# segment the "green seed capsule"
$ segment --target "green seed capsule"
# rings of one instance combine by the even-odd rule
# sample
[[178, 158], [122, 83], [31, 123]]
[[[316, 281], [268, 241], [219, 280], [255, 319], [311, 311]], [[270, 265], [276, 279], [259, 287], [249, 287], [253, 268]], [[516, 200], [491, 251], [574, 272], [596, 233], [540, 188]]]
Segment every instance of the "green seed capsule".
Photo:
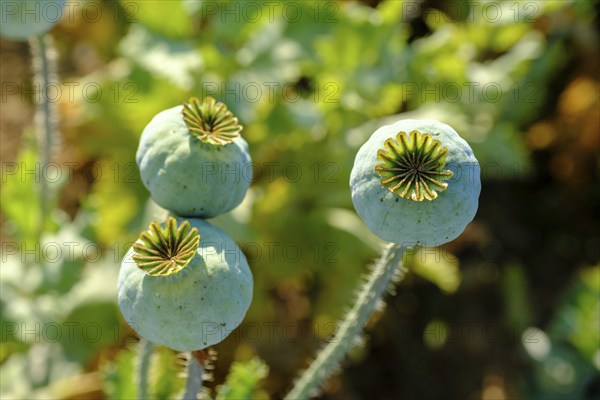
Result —
[[65, 3], [65, 0], [48, 0], [44, 1], [36, 0], [16, 0], [14, 1], [2, 1], [1, 6], [1, 12], [0, 35], [13, 40], [25, 40], [29, 38], [47, 33], [61, 18]]
[[253, 286], [252, 275], [244, 255], [232, 239], [223, 231], [200, 219], [181, 219], [169, 218], [163, 226], [153, 222], [148, 231], [144, 232], [127, 253], [122, 263], [118, 281], [118, 303], [125, 319], [139, 335], [154, 343], [166, 346], [179, 351], [189, 351], [202, 349], [220, 342], [241, 323], [251, 303]]
[[180, 216], [191, 217], [210, 218], [229, 211], [241, 203], [248, 189], [252, 176], [252, 166], [247, 143], [239, 134], [242, 128], [225, 105], [209, 97], [202, 102], [194, 98], [184, 105], [165, 110], [154, 117], [142, 133], [136, 157], [142, 180], [156, 203]]
[[379, 128], [358, 151], [351, 174], [350, 183], [353, 201], [356, 211], [373, 233], [386, 241], [407, 245], [437, 246], [452, 240], [462, 233], [476, 213], [480, 189], [480, 171], [479, 164], [468, 144], [450, 126], [434, 120], [403, 120]]

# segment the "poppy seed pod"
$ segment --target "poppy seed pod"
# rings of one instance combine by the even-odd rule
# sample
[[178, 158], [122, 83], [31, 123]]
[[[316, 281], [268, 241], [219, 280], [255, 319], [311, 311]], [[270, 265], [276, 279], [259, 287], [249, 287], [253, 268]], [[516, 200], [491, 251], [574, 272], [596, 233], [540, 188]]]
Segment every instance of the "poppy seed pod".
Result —
[[448, 242], [460, 235], [476, 214], [481, 186], [479, 164], [467, 142], [461, 138], [453, 128], [435, 120], [412, 120], [408, 119], [384, 126], [375, 131], [357, 153], [351, 174], [350, 183], [353, 203], [357, 212], [372, 232], [383, 240], [404, 245], [437, 246]]
[[202, 102], [193, 98], [184, 105], [165, 110], [156, 115], [142, 132], [136, 157], [142, 181], [157, 204], [179, 216], [189, 217], [210, 218], [229, 211], [241, 203], [249, 187], [252, 176], [252, 167], [247, 143], [239, 134], [242, 128], [236, 119], [224, 104], [208, 97]]
[[2, 3], [2, 22], [0, 25], [0, 35], [13, 40], [27, 40], [28, 38], [44, 34], [51, 30], [53, 26], [57, 24], [61, 18], [65, 4], [65, 0], [17, 0], [13, 1], [7, 1]]
[[155, 222], [151, 224], [149, 230], [143, 233], [127, 253], [122, 262], [118, 280], [118, 304], [125, 319], [139, 335], [154, 343], [166, 346], [179, 351], [189, 351], [202, 349], [220, 342], [242, 322], [252, 300], [253, 280], [246, 258], [234, 241], [223, 231], [200, 219], [177, 219], [170, 217], [163, 226]]

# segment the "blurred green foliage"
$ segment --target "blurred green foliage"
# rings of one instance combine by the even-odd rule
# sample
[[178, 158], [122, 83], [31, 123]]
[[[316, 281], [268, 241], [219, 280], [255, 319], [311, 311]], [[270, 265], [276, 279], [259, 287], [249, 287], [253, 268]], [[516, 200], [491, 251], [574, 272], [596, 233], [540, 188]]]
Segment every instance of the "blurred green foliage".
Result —
[[[177, 359], [175, 352], [163, 347], [158, 347], [154, 352], [150, 360], [149, 382], [148, 395], [155, 399], [169, 399], [182, 392], [184, 385], [184, 377], [182, 371], [182, 362]], [[116, 400], [123, 399], [132, 399], [139, 398], [137, 385], [138, 379], [136, 370], [138, 361], [138, 347], [133, 346], [120, 351], [113, 363], [105, 363], [103, 371], [105, 393], [107, 398]]]
[[216, 398], [218, 400], [228, 400], [247, 399], [247, 400], [268, 398], [267, 394], [257, 390], [258, 383], [268, 375], [268, 368], [259, 358], [254, 358], [245, 363], [235, 362], [231, 365], [231, 370], [224, 384], [219, 389]]
[[[217, 399], [278, 397], [288, 389], [297, 369], [305, 365], [322, 340], [329, 338], [380, 243], [354, 214], [347, 185], [356, 150], [378, 126], [402, 118], [434, 118], [452, 125], [471, 145], [482, 166], [483, 184], [480, 213], [460, 239], [440, 249], [420, 249], [406, 257], [411, 272], [370, 332], [368, 345], [353, 354], [347, 370], [328, 384], [322, 398], [490, 398], [592, 398], [600, 394], [598, 250], [598, 152], [597, 10], [591, 1], [430, 1], [301, 2], [119, 1], [82, 2], [99, 6], [102, 16], [92, 21], [79, 8], [52, 31], [59, 52], [61, 80], [83, 88], [60, 98], [63, 144], [55, 161], [61, 165], [76, 164], [67, 176], [52, 184], [51, 219], [41, 224], [35, 175], [2, 174], [1, 365], [3, 398], [134, 398], [132, 334], [118, 313], [115, 287], [120, 258], [150, 221], [165, 216], [148, 198], [135, 165], [136, 142], [143, 128], [157, 112], [184, 102], [190, 96], [212, 95], [227, 104], [241, 120], [255, 165], [253, 184], [244, 203], [232, 213], [210, 221], [228, 230], [249, 258], [255, 280], [254, 301], [244, 324], [217, 348], [219, 356], [210, 389], [220, 388]], [[182, 389], [174, 353], [161, 348], [156, 355], [152, 394], [165, 399]], [[2, 155], [4, 161], [35, 170], [38, 150], [26, 139]], [[27, 51], [3, 40], [3, 53], [28, 58]], [[451, 337], [471, 324], [486, 328], [471, 336]], [[20, 127], [30, 132], [31, 122]]]

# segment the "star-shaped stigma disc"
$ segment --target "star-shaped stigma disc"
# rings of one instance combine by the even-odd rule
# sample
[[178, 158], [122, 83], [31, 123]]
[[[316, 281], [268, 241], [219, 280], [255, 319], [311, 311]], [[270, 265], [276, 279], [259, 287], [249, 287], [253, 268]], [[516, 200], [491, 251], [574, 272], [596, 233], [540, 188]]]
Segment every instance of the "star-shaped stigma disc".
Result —
[[153, 222], [147, 231], [142, 232], [138, 240], [133, 246], [134, 252], [133, 259], [139, 268], [145, 271], [148, 275], [157, 276], [167, 276], [178, 272], [187, 266], [195, 255], [199, 244], [200, 236], [196, 228], [190, 229], [190, 225], [188, 221], [184, 221], [178, 228], [175, 218], [171, 217], [167, 219], [164, 229], [158, 222]]
[[217, 102], [213, 97], [206, 97], [201, 103], [199, 99], [193, 97], [189, 101], [185, 103], [182, 111], [184, 120], [191, 134], [198, 138], [201, 142], [217, 145], [224, 145], [230, 143], [236, 138], [240, 136], [242, 126], [238, 124], [238, 120], [227, 107], [223, 102]]
[[381, 163], [376, 166], [375, 171], [381, 178], [381, 184], [392, 192], [404, 198], [415, 201], [432, 200], [438, 197], [438, 192], [445, 191], [449, 184], [443, 182], [453, 175], [451, 171], [444, 170], [446, 158], [448, 151], [439, 140], [432, 139], [430, 135], [413, 130], [408, 136], [406, 132], [399, 132], [395, 138], [390, 138], [385, 141], [383, 149], [378, 150], [377, 157]]

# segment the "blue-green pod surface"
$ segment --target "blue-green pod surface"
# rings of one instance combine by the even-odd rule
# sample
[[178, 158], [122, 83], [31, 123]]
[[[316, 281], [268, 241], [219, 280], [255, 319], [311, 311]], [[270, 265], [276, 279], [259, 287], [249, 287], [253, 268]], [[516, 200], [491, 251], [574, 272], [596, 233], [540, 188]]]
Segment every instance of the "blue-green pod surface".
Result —
[[246, 258], [234, 241], [222, 230], [201, 219], [179, 219], [169, 218], [165, 224], [153, 223], [148, 231], [143, 233], [122, 261], [118, 282], [118, 303], [125, 319], [139, 335], [154, 343], [166, 346], [179, 351], [189, 351], [202, 349], [220, 342], [241, 323], [251, 303], [253, 286], [253, 279]]
[[1, 8], [0, 36], [15, 40], [26, 40], [29, 38], [47, 33], [61, 19], [65, 4], [65, 0], [14, 0], [10, 1], [2, 1]]
[[[242, 130], [235, 119], [222, 103], [217, 103], [211, 98], [212, 114], [206, 117], [201, 108], [207, 104], [192, 103], [197, 107], [178, 106], [161, 112], [155, 116], [142, 132], [136, 157], [143, 183], [150, 192], [152, 198], [157, 204], [179, 216], [190, 217], [210, 218], [229, 211], [241, 203], [252, 180], [252, 166], [247, 143], [235, 130]], [[184, 110], [197, 110], [196, 114], [190, 113], [189, 119], [185, 117]], [[214, 115], [219, 118], [219, 112], [225, 116], [218, 120], [214, 120]]]
[[461, 138], [453, 128], [436, 120], [412, 120], [408, 119], [384, 126], [375, 131], [357, 153], [350, 179], [351, 194], [356, 211], [373, 233], [384, 240], [405, 245], [437, 246], [450, 241], [459, 236], [476, 214], [481, 186], [479, 164], [467, 142]]

